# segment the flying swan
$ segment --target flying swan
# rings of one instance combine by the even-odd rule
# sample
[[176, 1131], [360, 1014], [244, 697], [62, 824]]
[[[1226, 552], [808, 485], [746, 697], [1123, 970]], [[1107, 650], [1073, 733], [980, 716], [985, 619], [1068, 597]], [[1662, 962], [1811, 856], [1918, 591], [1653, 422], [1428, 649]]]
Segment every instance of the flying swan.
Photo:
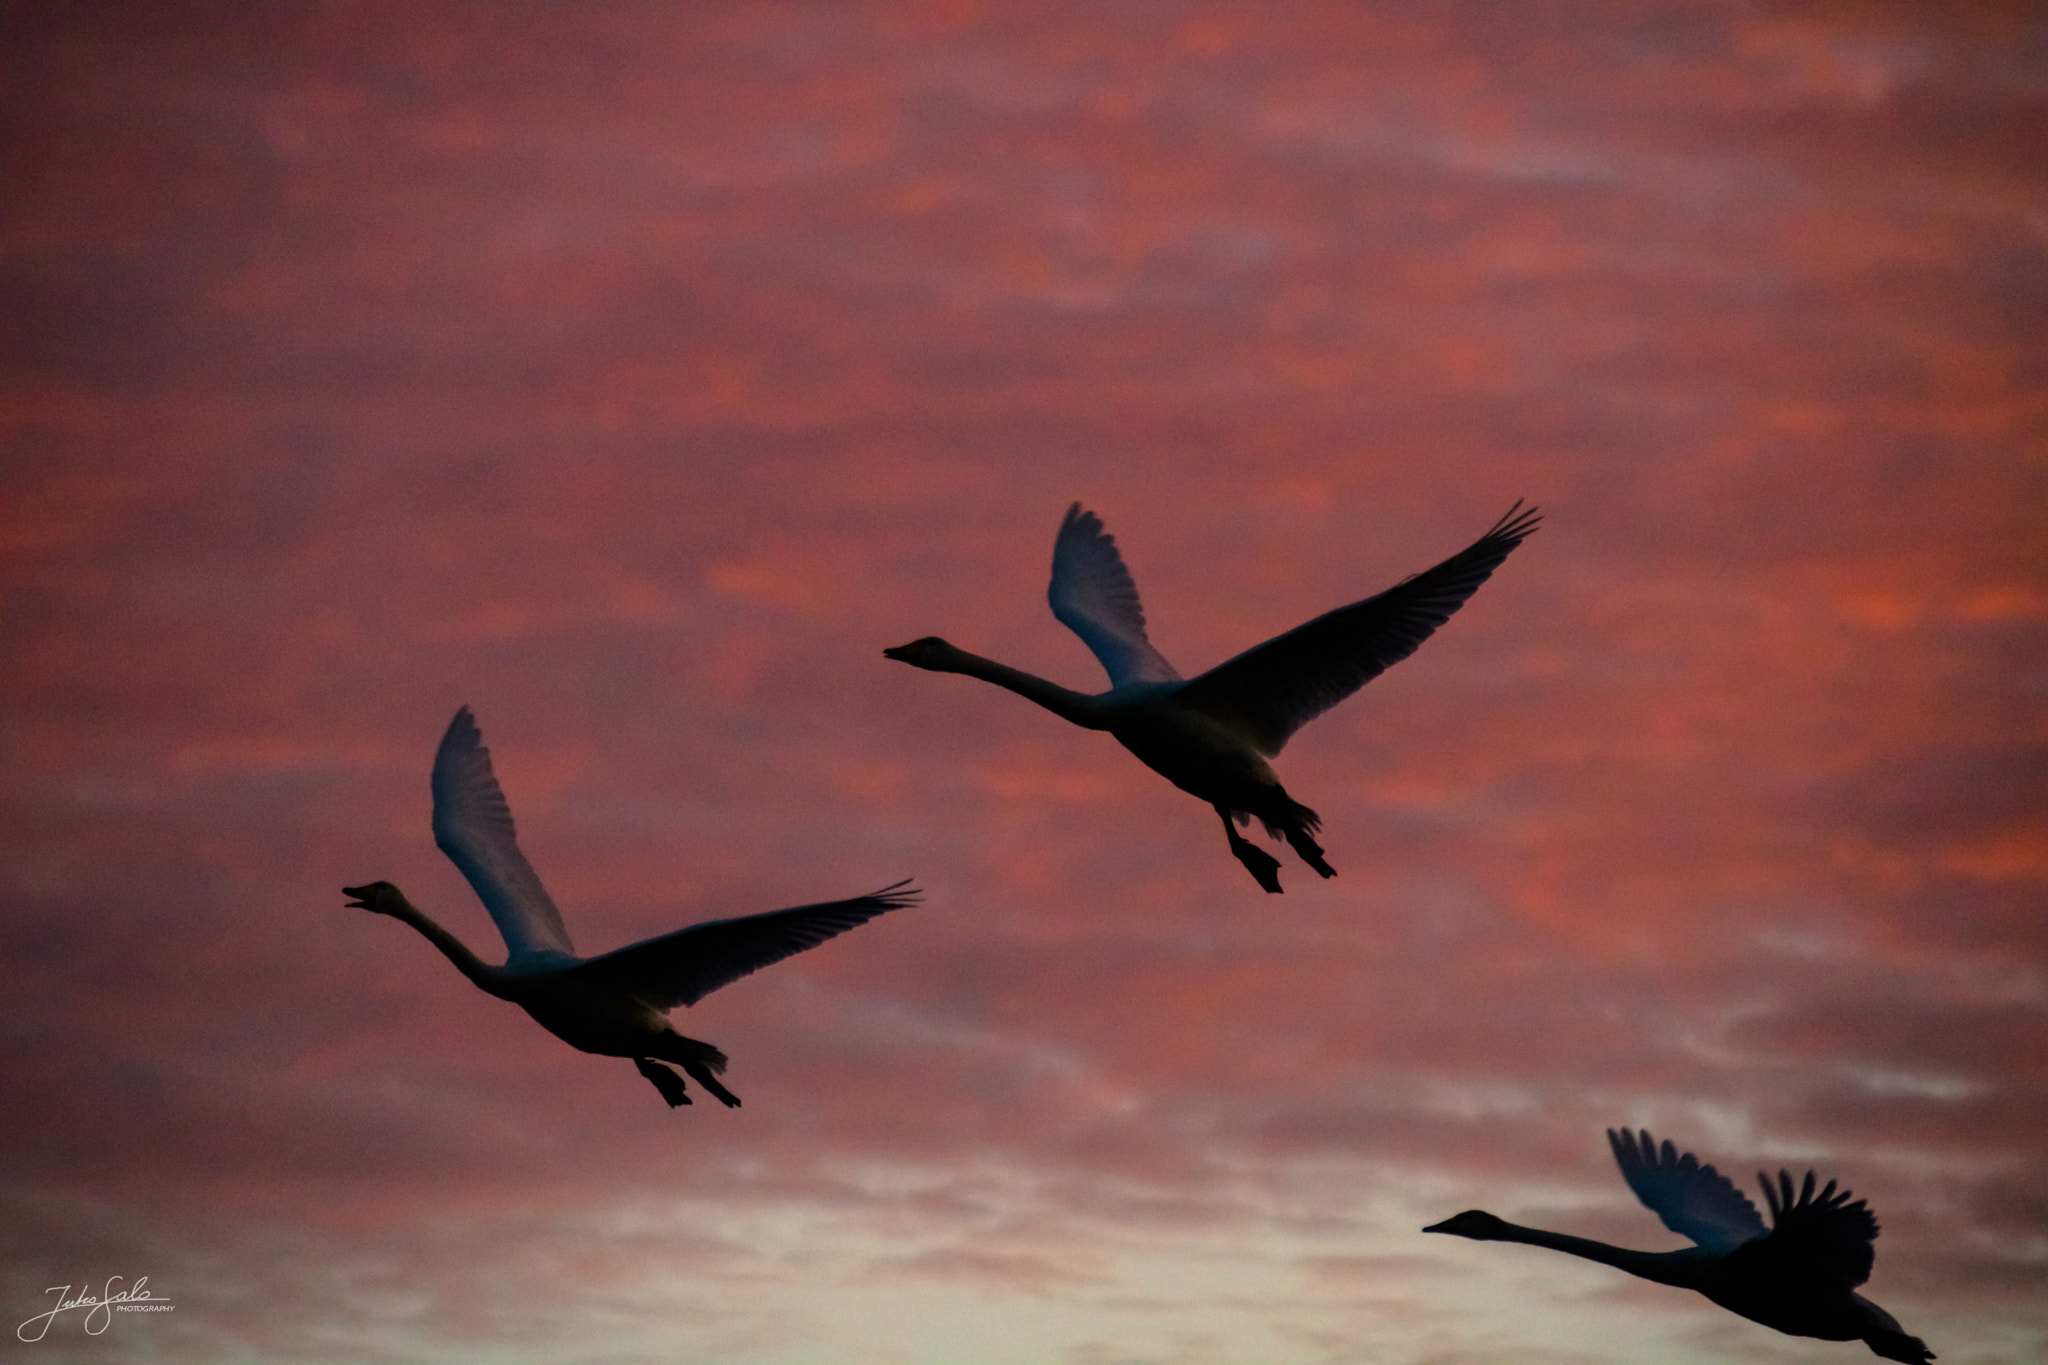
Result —
[[728, 1064], [720, 1048], [676, 1033], [664, 1016], [670, 1008], [690, 1005], [734, 980], [807, 949], [879, 915], [914, 903], [918, 892], [905, 881], [863, 897], [698, 924], [588, 959], [577, 957], [556, 906], [516, 844], [513, 820], [468, 706], [458, 710], [439, 745], [431, 778], [435, 843], [457, 866], [489, 911], [509, 949], [505, 966], [486, 964], [385, 880], [343, 889], [351, 906], [394, 917], [418, 930], [481, 990], [517, 1004], [545, 1029], [577, 1049], [598, 1055], [630, 1058], [671, 1107], [692, 1103], [682, 1079], [659, 1062], [674, 1063], [730, 1108], [742, 1102], [716, 1079]]
[[1048, 598], [1054, 617], [1074, 631], [1102, 663], [1112, 684], [1107, 693], [1081, 694], [929, 636], [883, 652], [886, 657], [932, 671], [961, 673], [1000, 685], [1087, 729], [1104, 730], [1170, 782], [1213, 806], [1224, 824], [1231, 851], [1268, 893], [1281, 893], [1278, 859], [1240, 836], [1237, 826], [1256, 816], [1271, 838], [1283, 838], [1325, 879], [1336, 875], [1314, 839], [1321, 817], [1287, 795], [1269, 763], [1295, 731], [1413, 652], [1467, 600], [1541, 520], [1537, 510], [1518, 503], [1481, 538], [1462, 552], [1374, 597], [1331, 611], [1186, 681], [1149, 642], [1136, 585], [1099, 517], [1076, 502], [1068, 510], [1056, 539]]
[[1625, 1130], [1607, 1132], [1615, 1157], [1630, 1188], [1671, 1229], [1698, 1244], [1692, 1248], [1656, 1253], [1614, 1247], [1597, 1241], [1513, 1224], [1477, 1209], [1461, 1213], [1422, 1231], [1542, 1246], [1610, 1265], [1654, 1282], [1696, 1290], [1721, 1307], [1783, 1333], [1835, 1341], [1861, 1340], [1880, 1358], [1920, 1365], [1935, 1358], [1921, 1340], [1904, 1332], [1890, 1313], [1852, 1291], [1870, 1277], [1879, 1227], [1870, 1209], [1831, 1181], [1817, 1195], [1811, 1170], [1795, 1198], [1791, 1174], [1781, 1170], [1776, 1181], [1758, 1174], [1774, 1226], [1767, 1230], [1755, 1206], [1726, 1178], [1688, 1153], [1681, 1156], [1668, 1139], [1659, 1148], [1646, 1130], [1637, 1135]]

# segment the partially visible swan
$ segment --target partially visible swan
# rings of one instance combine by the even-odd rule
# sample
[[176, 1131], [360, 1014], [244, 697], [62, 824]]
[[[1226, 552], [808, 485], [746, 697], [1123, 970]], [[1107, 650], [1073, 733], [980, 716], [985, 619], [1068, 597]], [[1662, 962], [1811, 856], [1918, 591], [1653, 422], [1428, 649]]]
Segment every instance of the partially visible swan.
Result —
[[1852, 1291], [1870, 1277], [1879, 1225], [1867, 1206], [1831, 1181], [1817, 1195], [1811, 1170], [1795, 1198], [1792, 1176], [1781, 1169], [1775, 1187], [1768, 1175], [1758, 1174], [1775, 1225], [1767, 1231], [1755, 1206], [1726, 1178], [1688, 1153], [1681, 1156], [1668, 1139], [1659, 1148], [1646, 1130], [1637, 1135], [1625, 1130], [1607, 1132], [1615, 1158], [1632, 1191], [1670, 1228], [1698, 1244], [1692, 1248], [1656, 1253], [1617, 1248], [1597, 1241], [1513, 1224], [1473, 1209], [1422, 1230], [1482, 1240], [1514, 1241], [1549, 1248], [1606, 1264], [1659, 1283], [1696, 1290], [1721, 1307], [1784, 1333], [1835, 1341], [1861, 1339], [1880, 1358], [1920, 1365], [1935, 1358], [1922, 1341], [1905, 1333], [1891, 1314]]
[[433, 829], [437, 846], [455, 863], [488, 909], [509, 949], [505, 966], [488, 965], [385, 881], [343, 888], [351, 906], [401, 919], [419, 931], [480, 989], [518, 1005], [550, 1032], [583, 1052], [630, 1058], [671, 1107], [692, 1103], [682, 1079], [657, 1061], [673, 1062], [730, 1108], [741, 1101], [717, 1080], [728, 1060], [716, 1046], [678, 1034], [663, 1016], [673, 1007], [691, 1005], [725, 984], [818, 944], [883, 913], [914, 903], [918, 892], [903, 881], [868, 896], [699, 924], [588, 959], [576, 956], [558, 909], [516, 844], [513, 820], [468, 707], [459, 709], [440, 743], [432, 772]]
[[1075, 692], [929, 636], [883, 652], [885, 656], [927, 670], [967, 674], [1006, 688], [1085, 728], [1104, 730], [1173, 784], [1211, 804], [1222, 819], [1232, 852], [1267, 892], [1281, 893], [1277, 859], [1240, 836], [1237, 826], [1256, 816], [1272, 838], [1283, 838], [1325, 879], [1336, 875], [1314, 838], [1321, 817], [1288, 796], [1267, 760], [1278, 755], [1293, 733], [1413, 651], [1456, 611], [1540, 522], [1539, 513], [1518, 503], [1478, 541], [1458, 554], [1374, 597], [1332, 611], [1185, 681], [1149, 642], [1136, 585], [1099, 517], [1074, 502], [1057, 533], [1048, 598], [1054, 616], [1080, 636], [1110, 676], [1111, 690], [1093, 695]]

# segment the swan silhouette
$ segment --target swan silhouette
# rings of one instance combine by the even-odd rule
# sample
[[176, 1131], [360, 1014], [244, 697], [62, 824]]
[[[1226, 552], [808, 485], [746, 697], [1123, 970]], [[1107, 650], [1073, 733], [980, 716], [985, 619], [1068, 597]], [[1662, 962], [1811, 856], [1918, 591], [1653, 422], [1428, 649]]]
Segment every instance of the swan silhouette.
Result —
[[343, 889], [351, 906], [396, 918], [418, 930], [481, 990], [517, 1004], [548, 1031], [577, 1049], [598, 1055], [630, 1058], [671, 1107], [692, 1103], [682, 1079], [659, 1062], [674, 1063], [730, 1108], [742, 1102], [717, 1079], [728, 1059], [716, 1046], [675, 1033], [664, 1016], [674, 1006], [687, 1006], [742, 976], [800, 952], [886, 912], [914, 903], [918, 892], [905, 881], [863, 897], [698, 924], [590, 958], [578, 958], [553, 900], [517, 846], [512, 817], [468, 706], [458, 710], [439, 745], [432, 774], [433, 830], [437, 846], [454, 862], [487, 908], [509, 948], [505, 966], [486, 964], [385, 880]]
[[1880, 1358], [1920, 1365], [1935, 1358], [1922, 1341], [1904, 1332], [1888, 1312], [1853, 1291], [1870, 1277], [1879, 1227], [1867, 1205], [1831, 1180], [1816, 1194], [1816, 1175], [1809, 1170], [1796, 1196], [1791, 1175], [1781, 1169], [1775, 1185], [1767, 1175], [1758, 1174], [1774, 1226], [1767, 1230], [1755, 1206], [1726, 1177], [1665, 1141], [1660, 1148], [1646, 1130], [1637, 1135], [1625, 1129], [1607, 1131], [1613, 1153], [1629, 1187], [1671, 1229], [1697, 1243], [1693, 1248], [1657, 1253], [1614, 1247], [1597, 1241], [1509, 1223], [1481, 1210], [1470, 1210], [1422, 1230], [1480, 1240], [1510, 1241], [1545, 1247], [1606, 1264], [1659, 1283], [1696, 1290], [1719, 1306], [1783, 1333], [1835, 1341], [1861, 1340]]
[[1314, 838], [1321, 817], [1288, 795], [1269, 764], [1295, 731], [1413, 652], [1466, 601], [1541, 520], [1538, 511], [1518, 503], [1481, 538], [1462, 552], [1376, 596], [1333, 610], [1186, 681], [1149, 642], [1136, 585], [1098, 515], [1072, 504], [1057, 534], [1048, 596], [1053, 615], [1077, 634], [1100, 661], [1113, 685], [1103, 694], [1078, 693], [929, 636], [882, 652], [885, 656], [926, 670], [966, 674], [1006, 688], [1085, 728], [1107, 731], [1149, 767], [1215, 808], [1225, 827], [1231, 851], [1267, 892], [1281, 893], [1278, 859], [1240, 836], [1237, 826], [1256, 816], [1271, 838], [1283, 838], [1325, 879], [1336, 875]]

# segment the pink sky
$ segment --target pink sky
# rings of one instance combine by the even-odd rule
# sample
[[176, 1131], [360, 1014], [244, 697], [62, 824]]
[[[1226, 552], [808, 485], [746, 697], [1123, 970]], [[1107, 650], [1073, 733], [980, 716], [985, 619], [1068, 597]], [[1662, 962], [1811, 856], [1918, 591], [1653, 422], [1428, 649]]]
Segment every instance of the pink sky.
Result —
[[[0, 1301], [12, 1325], [46, 1308], [46, 1286], [142, 1275], [176, 1310], [85, 1336], [73, 1312], [22, 1360], [1050, 1365], [1857, 1362], [1865, 1349], [1782, 1337], [1682, 1294], [1538, 1251], [1418, 1235], [1463, 1207], [1652, 1249], [1678, 1245], [1617, 1178], [1600, 1130], [1646, 1124], [1734, 1174], [1811, 1163], [1868, 1198], [1885, 1225], [1870, 1293], [1952, 1364], [2021, 1365], [2048, 1354], [2048, 342], [2048, 22], [2021, 7], [1875, 4], [458, 6], [8, 6], [0, 27], [0, 902], [10, 999], [0, 1174]], [[1043, 598], [1053, 531], [1074, 498], [1101, 512], [1137, 576], [1160, 649], [1187, 674], [1462, 549], [1519, 497], [1547, 523], [1422, 651], [1299, 735], [1278, 765], [1342, 875], [1322, 884], [1287, 854], [1285, 898], [1265, 897], [1228, 855], [1213, 815], [1116, 748], [987, 685], [888, 663], [880, 649], [930, 632], [1079, 688], [1104, 679]], [[427, 767], [461, 703], [474, 706], [532, 859], [588, 952], [694, 922], [920, 881], [926, 901], [716, 994], [676, 1022], [727, 1050], [744, 1108], [668, 1110], [625, 1062], [580, 1055], [469, 985], [410, 930], [343, 907], [340, 886], [385, 876], [488, 957], [501, 945], [428, 829]]]

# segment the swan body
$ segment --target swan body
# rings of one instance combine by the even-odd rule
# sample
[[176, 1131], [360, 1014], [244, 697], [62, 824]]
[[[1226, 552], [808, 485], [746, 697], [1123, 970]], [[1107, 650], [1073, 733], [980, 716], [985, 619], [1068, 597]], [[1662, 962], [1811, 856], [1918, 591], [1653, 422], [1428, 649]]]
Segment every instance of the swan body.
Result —
[[1478, 541], [1453, 557], [1373, 597], [1327, 613], [1188, 680], [1150, 644], [1135, 583], [1099, 517], [1072, 504], [1056, 537], [1048, 599], [1055, 617], [1082, 638], [1110, 676], [1108, 692], [1077, 692], [929, 636], [883, 652], [885, 656], [926, 670], [974, 676], [1024, 696], [1072, 723], [1107, 733], [1171, 783], [1211, 805], [1222, 819], [1231, 851], [1267, 892], [1280, 893], [1279, 860], [1240, 836], [1237, 827], [1255, 818], [1326, 879], [1335, 875], [1314, 838], [1321, 817], [1288, 795], [1270, 764], [1296, 730], [1408, 655], [1457, 610], [1540, 522], [1539, 513], [1518, 503]]
[[1723, 1308], [1784, 1333], [1835, 1341], [1862, 1340], [1880, 1358], [1922, 1365], [1935, 1358], [1923, 1342], [1905, 1333], [1890, 1314], [1853, 1290], [1869, 1278], [1879, 1226], [1867, 1206], [1831, 1181], [1816, 1194], [1816, 1177], [1810, 1170], [1796, 1194], [1791, 1174], [1781, 1170], [1776, 1181], [1758, 1175], [1774, 1225], [1767, 1229], [1755, 1206], [1726, 1178], [1667, 1140], [1659, 1147], [1648, 1132], [1608, 1131], [1611, 1148], [1631, 1189], [1670, 1228], [1696, 1242], [1690, 1249], [1657, 1253], [1615, 1247], [1598, 1241], [1510, 1223], [1484, 1211], [1470, 1210], [1422, 1230], [1481, 1240], [1521, 1242], [1589, 1259], [1659, 1283], [1695, 1290]]
[[590, 958], [578, 957], [555, 904], [517, 846], [512, 817], [470, 711], [460, 708], [441, 741], [432, 771], [433, 828], [437, 845], [456, 864], [488, 909], [508, 948], [504, 965], [488, 964], [385, 880], [343, 889], [351, 906], [394, 917], [418, 930], [481, 990], [518, 1005], [546, 1030], [582, 1052], [630, 1058], [672, 1107], [692, 1103], [682, 1079], [660, 1062], [674, 1063], [730, 1108], [741, 1101], [718, 1081], [728, 1059], [716, 1046], [678, 1034], [666, 1020], [667, 1010], [692, 1004], [725, 984], [915, 900], [917, 892], [905, 882], [853, 899], [706, 922]]

